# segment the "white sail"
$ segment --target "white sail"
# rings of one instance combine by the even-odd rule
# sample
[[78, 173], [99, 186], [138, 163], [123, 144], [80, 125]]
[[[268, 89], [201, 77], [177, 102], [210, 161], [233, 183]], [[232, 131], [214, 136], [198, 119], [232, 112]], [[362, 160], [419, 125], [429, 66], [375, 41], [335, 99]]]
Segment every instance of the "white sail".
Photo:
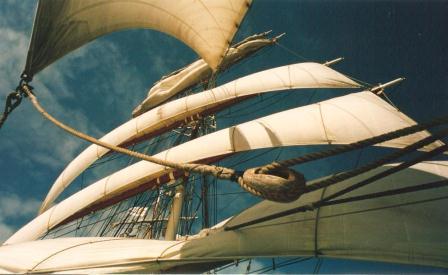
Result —
[[[382, 167], [366, 174], [325, 189], [306, 194], [298, 200], [287, 204], [264, 201], [221, 223], [194, 236], [175, 241], [113, 238], [62, 238], [27, 242], [0, 247], [0, 269], [1, 273], [48, 272], [65, 271], [71, 273], [151, 272], [168, 271], [175, 267], [188, 268], [186, 264], [193, 268], [192, 273], [202, 272], [205, 264], [219, 263], [221, 261], [257, 257], [300, 256], [313, 256], [349, 259], [356, 259], [448, 267], [448, 237], [446, 230], [448, 215], [445, 209], [446, 199], [436, 200], [448, 192], [448, 187], [336, 205], [322, 207], [318, 210], [294, 214], [233, 231], [223, 231], [224, 227], [238, 224], [271, 214], [291, 209], [320, 199], [323, 193], [330, 194], [386, 168]], [[441, 180], [448, 178], [448, 161], [432, 161], [418, 164], [376, 182], [354, 192], [350, 196], [364, 194]]]
[[[319, 144], [346, 144], [406, 127], [416, 123], [370, 92], [361, 92], [324, 101], [319, 103], [297, 108], [282, 112], [215, 132], [190, 141], [157, 154], [156, 157], [181, 163], [186, 162], [194, 162], [244, 151], [270, 147]], [[140, 161], [92, 184], [44, 212], [22, 228], [6, 241], [7, 244], [33, 240], [79, 212], [84, 210], [93, 205], [102, 205], [106, 201], [125, 192], [129, 194], [138, 187], [144, 185], [149, 189], [161, 180], [160, 176], [170, 173], [171, 169], [144, 161]], [[384, 142], [381, 146], [402, 147], [411, 144], [429, 135], [426, 131]], [[434, 142], [430, 148], [438, 147], [441, 142]], [[212, 143], [214, 146], [205, 146]]]
[[[279, 91], [287, 89], [308, 88], [357, 88], [359, 84], [326, 66], [316, 63], [300, 63], [271, 69], [252, 74], [207, 91], [179, 99], [158, 107], [120, 126], [103, 137], [101, 140], [116, 145], [159, 131], [163, 129], [168, 130], [170, 126], [215, 107], [226, 103], [233, 99], [264, 92]], [[62, 191], [81, 173], [95, 161], [108, 152], [105, 148], [92, 144], [71, 162], [56, 180], [43, 203], [41, 208], [41, 212], [45, 211]]]
[[[210, 78], [212, 74], [212, 70], [202, 58], [168, 76], [164, 77], [153, 86], [148, 92], [147, 98], [133, 110], [132, 115], [135, 117], [162, 103], [185, 89], [197, 84]], [[274, 43], [278, 37], [271, 39], [265, 38], [264, 34], [260, 34], [249, 37], [240, 43], [230, 48], [222, 61], [221, 68], [223, 69], [234, 63], [238, 60], [243, 58], [266, 46]]]
[[41, 0], [38, 6], [25, 72], [30, 75], [35, 74], [59, 58], [98, 37], [115, 31], [134, 28], [147, 28], [157, 30], [171, 35], [182, 41], [195, 51], [215, 70], [220, 62], [252, 0], [215, 1], [211, 0], [202, 1], [186, 0], [135, 0], [119, 1], [97, 0], [63, 0], [55, 1]]

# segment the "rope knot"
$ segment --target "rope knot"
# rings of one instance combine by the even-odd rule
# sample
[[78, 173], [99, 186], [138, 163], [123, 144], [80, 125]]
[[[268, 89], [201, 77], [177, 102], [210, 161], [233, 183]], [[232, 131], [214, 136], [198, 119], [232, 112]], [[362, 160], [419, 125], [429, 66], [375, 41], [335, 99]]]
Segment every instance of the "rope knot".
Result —
[[283, 166], [274, 170], [263, 172], [260, 167], [249, 169], [244, 172], [243, 176], [239, 178], [239, 184], [246, 190], [253, 194], [268, 200], [279, 202], [291, 202], [299, 198], [306, 190], [306, 180], [302, 174], [289, 168]]

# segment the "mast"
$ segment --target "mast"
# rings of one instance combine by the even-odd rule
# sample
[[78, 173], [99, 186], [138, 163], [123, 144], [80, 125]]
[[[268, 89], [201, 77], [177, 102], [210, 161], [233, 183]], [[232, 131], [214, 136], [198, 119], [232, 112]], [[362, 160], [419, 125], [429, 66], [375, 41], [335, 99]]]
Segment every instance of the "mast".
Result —
[[209, 214], [210, 213], [209, 208], [209, 184], [207, 180], [207, 176], [203, 175], [204, 176], [201, 176], [201, 187], [202, 207], [202, 214], [203, 218], [202, 225], [203, 228], [207, 228], [210, 227]]
[[175, 188], [175, 194], [173, 198], [171, 208], [171, 212], [168, 221], [165, 236], [165, 240], [176, 240], [176, 235], [181, 215], [182, 205], [183, 205], [183, 201], [185, 190], [183, 183], [184, 181]]

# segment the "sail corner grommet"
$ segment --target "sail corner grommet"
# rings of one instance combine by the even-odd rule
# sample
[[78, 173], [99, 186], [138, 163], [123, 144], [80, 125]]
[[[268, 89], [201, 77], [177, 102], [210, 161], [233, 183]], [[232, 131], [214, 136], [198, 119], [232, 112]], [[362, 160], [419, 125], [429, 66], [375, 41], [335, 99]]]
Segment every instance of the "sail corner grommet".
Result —
[[306, 181], [304, 175], [292, 169], [286, 167], [282, 167], [266, 173], [261, 173], [259, 168], [254, 168], [246, 170], [240, 179], [240, 184], [243, 188], [252, 193], [265, 199], [277, 202], [281, 202], [285, 203], [297, 200], [300, 196], [306, 192]]

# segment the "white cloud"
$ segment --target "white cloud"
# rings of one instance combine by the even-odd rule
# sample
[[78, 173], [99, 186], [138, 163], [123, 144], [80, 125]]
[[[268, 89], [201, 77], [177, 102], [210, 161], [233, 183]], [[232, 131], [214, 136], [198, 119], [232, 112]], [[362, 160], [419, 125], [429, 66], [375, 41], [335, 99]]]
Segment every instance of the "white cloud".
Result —
[[21, 198], [15, 194], [9, 194], [8, 196], [2, 195], [0, 198], [0, 217], [6, 218], [17, 217], [22, 217], [36, 214], [38, 209], [40, 205], [40, 201], [33, 199], [26, 199]]
[[40, 205], [39, 201], [33, 198], [22, 198], [15, 194], [4, 194], [0, 196], [0, 244], [13, 234], [13, 232], [17, 230], [18, 223], [22, 220], [28, 220], [37, 214], [37, 211]]
[[8, 239], [13, 233], [14, 232], [14, 228], [3, 223], [1, 219], [0, 222], [0, 243], [2, 243]]
[[[19, 159], [30, 158], [38, 161], [46, 159], [42, 164], [49, 164], [53, 167], [60, 166], [61, 161], [67, 161], [70, 157], [74, 155], [80, 144], [75, 145], [70, 139], [66, 140], [62, 138], [62, 133], [50, 128], [43, 132], [47, 123], [35, 112], [27, 101], [16, 109], [10, 116], [6, 122], [2, 131], [2, 136], [9, 138], [6, 142], [0, 142], [0, 151], [7, 152], [16, 151], [17, 144], [20, 144], [25, 150], [21, 152], [15, 152], [14, 156]], [[8, 53], [0, 55], [0, 87], [10, 88], [12, 90], [17, 84], [19, 75], [24, 65], [28, 42], [28, 40], [24, 33], [19, 32], [9, 28], [0, 28], [0, 51]], [[38, 95], [46, 100], [44, 105], [49, 105], [51, 111], [64, 114], [63, 109], [59, 103], [51, 96], [47, 87], [40, 81], [36, 81], [35, 85], [38, 89]], [[53, 69], [52, 76], [56, 80], [55, 86], [61, 88], [61, 90], [66, 90], [63, 79], [57, 71]], [[81, 125], [86, 124], [87, 120], [83, 115], [76, 115], [76, 124]], [[65, 148], [64, 153], [57, 149], [55, 155], [53, 149], [57, 143], [61, 144], [59, 148]], [[42, 144], [41, 148], [36, 147], [36, 143]], [[93, 132], [98, 132], [95, 128]], [[33, 140], [33, 144], [28, 143]]]
[[[111, 128], [101, 129], [102, 125], [97, 126], [99, 119], [89, 119], [84, 112], [85, 109], [93, 106], [81, 106], [76, 103], [82, 94], [94, 94], [98, 98], [102, 98], [103, 105], [99, 105], [103, 111], [102, 117], [107, 118], [112, 111], [116, 117], [129, 117], [130, 108], [122, 108], [123, 105], [132, 106], [128, 91], [138, 89], [142, 85], [133, 79], [137, 71], [135, 67], [128, 65], [125, 71], [126, 60], [112, 43], [104, 42], [91, 44], [76, 51], [44, 70], [36, 76], [32, 84], [41, 103], [48, 112], [69, 125], [81, 131], [97, 137], [100, 137]], [[53, 169], [60, 169], [78, 154], [87, 143], [72, 137], [51, 125], [38, 115], [29, 102], [24, 101], [10, 116], [2, 129], [0, 147], [0, 152], [5, 156], [7, 151], [17, 161], [28, 159]], [[20, 73], [24, 67], [28, 44], [28, 35], [24, 31], [16, 30], [10, 26], [0, 28], [0, 51], [5, 54], [0, 55], [0, 87], [12, 89], [17, 85]], [[95, 78], [87, 81], [98, 83], [95, 91], [78, 90], [76, 86], [68, 83], [81, 71], [93, 74]], [[120, 77], [105, 79], [105, 71], [119, 72]], [[16, 14], [22, 14], [30, 5], [22, 5], [16, 10]], [[4, 17], [2, 21], [7, 25], [15, 22]], [[108, 57], [105, 61], [100, 62], [98, 57]], [[6, 94], [2, 94], [2, 105], [4, 99]], [[102, 62], [107, 62], [107, 68]], [[83, 80], [79, 80], [81, 85]], [[15, 16], [6, 16], [10, 18]]]
[[14, 88], [17, 84], [18, 80], [18, 76], [23, 68], [24, 67], [27, 49], [28, 39], [24, 33], [18, 32], [10, 28], [0, 28], [0, 51], [5, 54], [0, 55], [0, 65], [1, 63], [0, 72], [0, 83], [6, 88]]

